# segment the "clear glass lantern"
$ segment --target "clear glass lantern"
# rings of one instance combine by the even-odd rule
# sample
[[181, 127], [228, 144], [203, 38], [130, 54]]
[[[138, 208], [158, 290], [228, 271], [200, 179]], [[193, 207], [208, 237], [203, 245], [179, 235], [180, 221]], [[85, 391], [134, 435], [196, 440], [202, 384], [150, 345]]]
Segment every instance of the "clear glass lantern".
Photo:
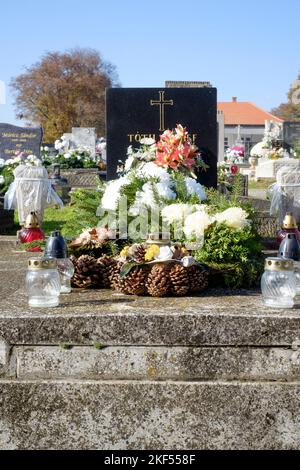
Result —
[[57, 263], [55, 259], [47, 258], [33, 258], [28, 261], [28, 268], [25, 279], [25, 285], [29, 300], [29, 306], [34, 307], [55, 307], [59, 305], [59, 296], [61, 288], [60, 277], [57, 267]]
[[294, 305], [294, 299], [296, 295], [296, 278], [294, 272], [294, 261], [280, 258], [267, 258], [265, 264], [265, 271], [261, 280], [261, 286], [263, 298], [265, 305], [276, 308], [292, 308]]

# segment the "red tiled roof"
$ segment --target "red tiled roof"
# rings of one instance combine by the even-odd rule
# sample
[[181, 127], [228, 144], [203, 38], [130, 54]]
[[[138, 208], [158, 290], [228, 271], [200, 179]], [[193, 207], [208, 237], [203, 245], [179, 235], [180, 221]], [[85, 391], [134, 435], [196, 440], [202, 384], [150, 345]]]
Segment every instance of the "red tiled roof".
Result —
[[250, 102], [243, 102], [234, 101], [230, 102], [218, 102], [218, 110], [222, 110], [224, 114], [225, 118], [225, 125], [264, 125], [266, 120], [271, 120], [277, 122], [283, 122], [283, 120], [260, 108]]

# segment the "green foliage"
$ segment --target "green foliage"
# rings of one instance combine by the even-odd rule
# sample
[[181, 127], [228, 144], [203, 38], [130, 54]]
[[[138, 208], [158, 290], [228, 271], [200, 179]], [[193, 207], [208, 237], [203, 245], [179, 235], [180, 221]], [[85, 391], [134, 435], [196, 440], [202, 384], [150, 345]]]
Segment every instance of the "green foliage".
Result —
[[32, 242], [19, 244], [17, 247], [19, 251], [26, 251], [31, 249], [32, 248], [41, 248], [41, 250], [44, 250], [46, 243], [45, 241], [37, 240]]
[[252, 287], [258, 284], [263, 270], [263, 259], [261, 253], [262, 247], [260, 238], [253, 225], [237, 231], [222, 224], [215, 223], [205, 231], [205, 238], [203, 247], [195, 252], [195, 257], [198, 261], [205, 262], [211, 269], [212, 286], [224, 286], [232, 288], [247, 287]]
[[0, 184], [0, 197], [1, 195], [3, 196], [7, 191], [10, 185], [13, 181], [14, 179], [13, 172], [17, 165], [8, 165], [1, 168], [0, 169], [0, 175], [2, 175], [4, 179], [4, 183], [2, 184]]
[[204, 246], [199, 250], [196, 253], [197, 260], [205, 262], [209, 261], [214, 262], [246, 262], [254, 256], [255, 258], [262, 248], [259, 235], [256, 232], [251, 226], [247, 227], [242, 230], [234, 230], [223, 224], [217, 224], [215, 223], [206, 230], [205, 235]]
[[62, 229], [62, 235], [69, 239], [74, 238], [87, 228], [97, 226], [99, 218], [96, 214], [102, 195], [102, 190], [91, 190], [79, 189], [71, 193], [71, 200], [70, 207], [71, 209], [67, 217], [66, 223]]
[[219, 193], [216, 189], [210, 188], [206, 190], [207, 200], [206, 202], [209, 207], [209, 213], [213, 214], [217, 212], [222, 212], [229, 208], [234, 207], [240, 207], [246, 211], [250, 220], [253, 221], [255, 213], [255, 210], [251, 203], [248, 201], [241, 199], [240, 195], [236, 194], [231, 194], [230, 196]]
[[209, 262], [205, 263], [210, 267], [210, 287], [227, 287], [232, 289], [258, 287], [264, 268], [264, 263], [263, 259], [255, 259], [255, 258], [246, 263], [237, 262], [233, 263], [219, 263]]

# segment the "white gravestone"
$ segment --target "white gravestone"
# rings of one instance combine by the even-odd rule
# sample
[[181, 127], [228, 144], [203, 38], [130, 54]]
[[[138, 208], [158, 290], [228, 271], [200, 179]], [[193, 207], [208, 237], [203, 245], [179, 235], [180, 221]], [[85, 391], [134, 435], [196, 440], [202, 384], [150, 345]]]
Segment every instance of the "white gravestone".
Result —
[[95, 128], [72, 128], [72, 147], [75, 148], [85, 147], [86, 148], [90, 151], [92, 157], [96, 156], [95, 155], [96, 139], [96, 132]]

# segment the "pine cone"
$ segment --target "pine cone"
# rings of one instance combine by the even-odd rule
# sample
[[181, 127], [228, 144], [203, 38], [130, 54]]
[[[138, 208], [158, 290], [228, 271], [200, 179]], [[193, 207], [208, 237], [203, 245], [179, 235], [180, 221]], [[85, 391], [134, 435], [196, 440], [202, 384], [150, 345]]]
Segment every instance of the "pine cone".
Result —
[[155, 264], [152, 268], [149, 274], [146, 285], [148, 292], [151, 296], [158, 297], [162, 297], [167, 295], [170, 290], [171, 286], [169, 275], [170, 270], [169, 265], [161, 264]]
[[98, 259], [97, 262], [101, 267], [102, 269], [102, 277], [103, 275], [102, 284], [103, 288], [110, 288], [111, 286], [111, 282], [110, 277], [117, 262], [115, 259], [107, 255], [104, 255]]
[[124, 292], [125, 288], [124, 279], [120, 277], [120, 271], [124, 263], [120, 261], [116, 261], [116, 263], [112, 266], [109, 277], [111, 288], [115, 289], [116, 290], [126, 293], [128, 292]]
[[189, 291], [192, 293], [200, 292], [204, 290], [208, 287], [209, 282], [208, 281], [209, 277], [209, 273], [207, 269], [200, 265], [194, 265], [185, 269], [187, 269], [187, 270], [189, 281]]
[[148, 275], [148, 269], [143, 267], [138, 267], [138, 266], [131, 269], [124, 279], [124, 286], [122, 292], [130, 294], [140, 296], [147, 294], [147, 290], [146, 283]]
[[72, 284], [76, 287], [93, 288], [97, 287], [101, 287], [103, 278], [102, 270], [102, 266], [98, 264], [97, 259], [94, 258], [88, 255], [82, 255], [74, 262], [73, 260], [75, 271], [74, 275], [72, 279]]
[[147, 249], [147, 245], [145, 244], [134, 244], [129, 250], [128, 255], [129, 255], [138, 263], [144, 263], [145, 261], [145, 254]]
[[183, 296], [187, 294], [189, 290], [189, 279], [187, 271], [187, 268], [184, 267], [179, 264], [176, 264], [171, 268], [170, 273], [170, 278], [172, 285], [172, 291], [175, 295], [179, 296]]

